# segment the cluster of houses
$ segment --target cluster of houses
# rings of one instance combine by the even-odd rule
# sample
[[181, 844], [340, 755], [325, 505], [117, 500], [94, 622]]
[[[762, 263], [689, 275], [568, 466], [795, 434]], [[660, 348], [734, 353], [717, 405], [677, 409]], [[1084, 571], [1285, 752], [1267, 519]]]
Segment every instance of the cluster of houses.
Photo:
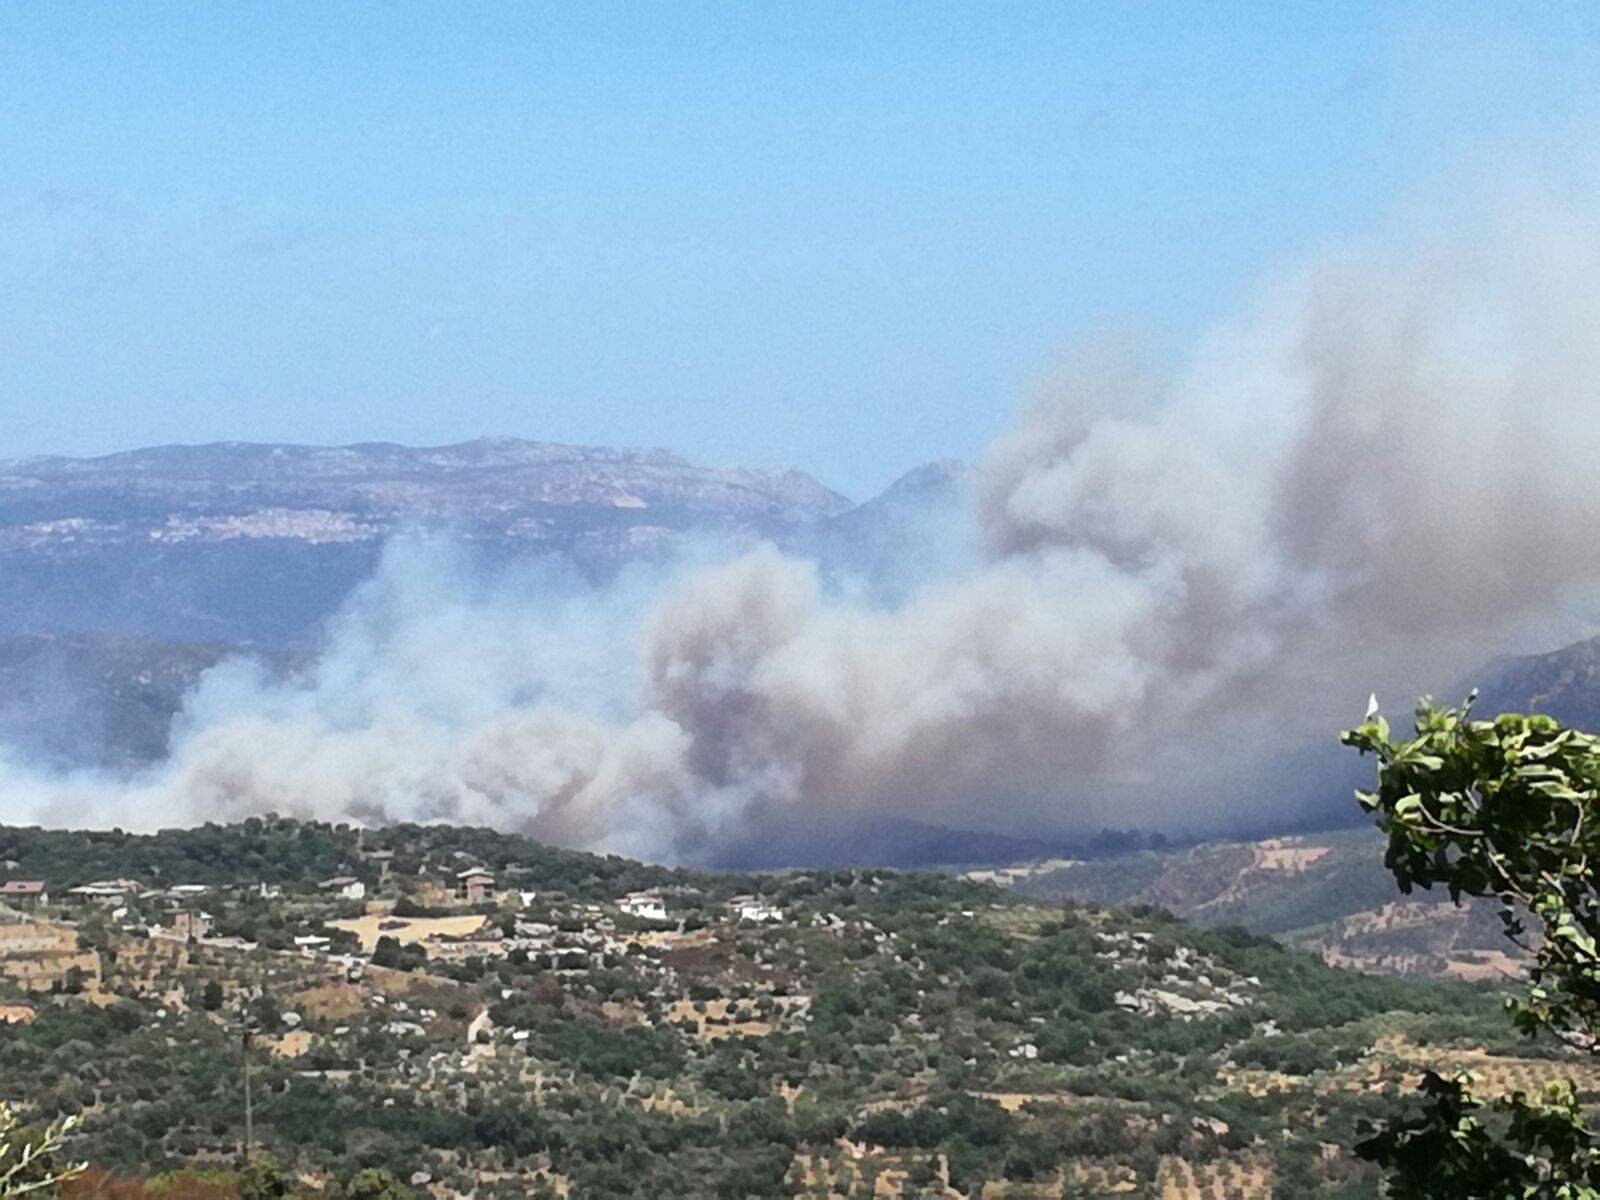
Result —
[[[178, 884], [163, 888], [147, 887], [132, 879], [107, 879], [93, 881], [66, 889], [60, 894], [63, 903], [92, 904], [107, 908], [115, 908], [134, 900], [191, 901], [220, 889], [207, 884]], [[45, 905], [50, 904], [50, 891], [46, 882], [37, 880], [8, 880], [0, 883], [0, 901], [14, 906]], [[353, 876], [343, 875], [323, 881], [317, 887], [325, 894], [351, 900], [363, 900], [367, 893], [365, 883]], [[276, 898], [283, 894], [282, 886], [263, 882], [248, 889], [261, 898]]]
[[[617, 904], [623, 913], [641, 919], [659, 921], [671, 920], [662, 894], [658, 892], [633, 892], [618, 899]], [[727, 901], [727, 909], [735, 919], [763, 923], [771, 923], [783, 920], [782, 910], [752, 894], [741, 894]]]
[[[180, 884], [165, 888], [147, 888], [132, 879], [109, 879], [94, 881], [66, 889], [63, 895], [67, 903], [93, 904], [112, 909], [133, 899], [187, 901], [212, 891], [209, 884]], [[31, 880], [7, 880], [0, 884], [0, 900], [15, 906], [50, 904], [50, 891], [45, 881]]]
[[[438, 931], [423, 938], [430, 958], [446, 961], [499, 956], [518, 950], [549, 957], [553, 970], [586, 970], [592, 956], [625, 953], [636, 936], [620, 932], [613, 918], [616, 912], [632, 920], [661, 924], [675, 921], [662, 890], [633, 891], [616, 899], [614, 909], [596, 903], [575, 903], [569, 915], [583, 927], [564, 931], [542, 921], [516, 921], [509, 931], [490, 918], [468, 931]], [[165, 916], [148, 927], [149, 936], [185, 941], [208, 939], [214, 919], [199, 902], [216, 888], [203, 884], [181, 884], [155, 889], [127, 879], [105, 879], [66, 888], [61, 897], [66, 903], [104, 906], [115, 920], [124, 917], [136, 900], [146, 915], [152, 903], [167, 911]], [[423, 884], [416, 894], [425, 904], [474, 906], [508, 899], [526, 909], [535, 903], [537, 892], [499, 890], [494, 873], [478, 865], [457, 871], [447, 886]], [[782, 910], [758, 896], [744, 893], [727, 901], [726, 910], [731, 920], [770, 924], [783, 920]], [[45, 880], [11, 880], [0, 883], [0, 900], [18, 908], [49, 904], [50, 892]], [[330, 899], [359, 902], [368, 899], [367, 883], [348, 873], [320, 881], [316, 890]], [[331, 951], [330, 939], [317, 932], [294, 937], [295, 949], [317, 956]], [[248, 887], [249, 894], [271, 899], [283, 895], [281, 886], [264, 882]], [[380, 933], [400, 934], [410, 927], [408, 918], [392, 917], [379, 924]]]

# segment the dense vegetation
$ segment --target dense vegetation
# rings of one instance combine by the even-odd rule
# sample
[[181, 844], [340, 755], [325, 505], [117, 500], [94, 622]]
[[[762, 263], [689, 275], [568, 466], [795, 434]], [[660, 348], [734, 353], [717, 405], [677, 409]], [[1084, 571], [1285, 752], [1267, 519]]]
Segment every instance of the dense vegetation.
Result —
[[[1441, 885], [1455, 901], [1475, 896], [1497, 901], [1506, 934], [1533, 955], [1525, 987], [1507, 1001], [1508, 1013], [1526, 1035], [1544, 1034], [1590, 1056], [1600, 1054], [1600, 899], [1591, 865], [1600, 860], [1600, 738], [1563, 727], [1551, 717], [1504, 714], [1491, 721], [1471, 719], [1471, 699], [1463, 709], [1440, 708], [1425, 699], [1416, 711], [1414, 737], [1396, 740], [1375, 705], [1363, 726], [1344, 735], [1346, 743], [1379, 759], [1378, 787], [1359, 798], [1389, 838], [1385, 862], [1404, 891]], [[1391, 1170], [1390, 1193], [1402, 1200], [1597, 1200], [1600, 1196], [1600, 1133], [1571, 1083], [1553, 1080], [1541, 1098], [1521, 1092], [1485, 1098], [1470, 1074], [1425, 1076], [1417, 1108], [1361, 1144], [1361, 1154]]]
[[[229, 944], [145, 936], [161, 899], [137, 897], [121, 913], [63, 909], [104, 966], [85, 994], [34, 995], [34, 1020], [0, 1027], [0, 1087], [40, 1119], [81, 1116], [71, 1150], [122, 1178], [226, 1168], [243, 1150], [242, 1025], [250, 1025], [257, 1148], [326, 1191], [349, 1190], [362, 1170], [463, 1194], [685, 1197], [865, 1195], [882, 1176], [902, 1195], [973, 1195], [1002, 1181], [1012, 1193], [1157, 1195], [1181, 1171], [1198, 1180], [1227, 1163], [1275, 1180], [1280, 1195], [1376, 1196], [1374, 1169], [1325, 1147], [1347, 1145], [1395, 1105], [1385, 1081], [1451, 1044], [1514, 1054], [1518, 1038], [1498, 1019], [1499, 997], [1479, 985], [1408, 982], [1343, 972], [1239, 928], [1195, 930], [1160, 910], [1041, 903], [942, 875], [856, 870], [728, 877], [562, 852], [483, 830], [407, 827], [365, 832], [272, 818], [154, 836], [0, 830], [0, 853], [54, 888], [97, 877], [214, 884], [203, 903]], [[374, 902], [386, 911], [446, 912], [421, 889], [446, 885], [466, 866], [485, 866], [513, 893], [447, 910], [486, 920], [484, 954], [421, 941], [357, 950], [355, 936], [332, 925]], [[664, 924], [621, 912], [617, 897], [644, 886], [664, 896], [671, 916]], [[367, 901], [336, 900], [315, 884], [340, 872], [366, 879]], [[739, 892], [756, 896], [777, 918], [743, 920], [725, 903]], [[322, 949], [293, 951], [294, 936], [340, 934]]]

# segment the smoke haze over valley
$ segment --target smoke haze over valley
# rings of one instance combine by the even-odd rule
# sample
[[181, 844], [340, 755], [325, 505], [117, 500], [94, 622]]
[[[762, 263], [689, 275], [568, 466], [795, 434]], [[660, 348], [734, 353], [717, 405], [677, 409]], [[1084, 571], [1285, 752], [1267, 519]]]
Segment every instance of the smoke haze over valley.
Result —
[[[1600, 241], [1588, 226], [1548, 207], [1466, 237], [1415, 236], [1338, 254], [1268, 280], [1252, 307], [1209, 331], [1175, 367], [1110, 334], [1069, 351], [976, 465], [927, 467], [858, 508], [798, 472], [704, 471], [666, 453], [596, 451], [496, 440], [437, 450], [214, 447], [0, 465], [5, 622], [16, 637], [115, 627], [182, 642], [254, 644], [190, 668], [164, 757], [90, 767], [11, 721], [0, 818], [141, 828], [275, 812], [368, 822], [449, 820], [516, 829], [553, 842], [673, 861], [709, 861], [763, 828], [836, 827], [878, 816], [1027, 836], [1077, 836], [1111, 824], [1203, 834], [1318, 818], [1347, 803], [1349, 778], [1331, 739], [1376, 689], [1392, 705], [1465, 683], [1492, 654], [1550, 648], [1590, 632], [1600, 567], [1595, 380], [1600, 379]], [[67, 706], [80, 681], [39, 669], [27, 685]], [[118, 585], [96, 612], [82, 584], [97, 577]]]

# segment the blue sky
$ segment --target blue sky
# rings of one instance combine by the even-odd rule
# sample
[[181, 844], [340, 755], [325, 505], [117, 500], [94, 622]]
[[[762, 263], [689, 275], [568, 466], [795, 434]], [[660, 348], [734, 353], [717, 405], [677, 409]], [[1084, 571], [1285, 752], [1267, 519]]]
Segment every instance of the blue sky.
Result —
[[166, 441], [250, 440], [447, 442], [492, 433], [594, 443], [669, 445], [703, 462], [797, 463], [858, 498], [928, 458], [975, 455], [1063, 344], [1105, 325], [1138, 324], [1171, 350], [1235, 306], [1261, 275], [1358, 234], [1461, 168], [1494, 174], [1499, 155], [1553, 177], [1570, 167], [1567, 138], [1594, 131], [1600, 20], [1584, 5], [1142, 4], [115, 4], [12, 2], [0, 7], [0, 455], [99, 452]]

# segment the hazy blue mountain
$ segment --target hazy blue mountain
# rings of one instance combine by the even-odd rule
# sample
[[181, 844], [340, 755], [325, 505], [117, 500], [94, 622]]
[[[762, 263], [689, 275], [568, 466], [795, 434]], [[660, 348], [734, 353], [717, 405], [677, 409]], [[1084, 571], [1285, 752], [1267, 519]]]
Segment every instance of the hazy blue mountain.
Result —
[[707, 533], [822, 555], [846, 572], [904, 582], [901, 562], [930, 563], [920, 546], [930, 512], [945, 513], [957, 500], [960, 464], [937, 463], [910, 473], [879, 496], [857, 507], [800, 471], [698, 467], [667, 451], [606, 449], [494, 438], [436, 449], [370, 444], [337, 448], [233, 443], [159, 447], [89, 459], [54, 457], [0, 462], [0, 740], [11, 752], [50, 766], [134, 766], [160, 759], [184, 693], [207, 667], [239, 649], [288, 664], [313, 651], [323, 622], [376, 567], [385, 542], [400, 533], [433, 533], [466, 544], [486, 563], [556, 556], [590, 577], [602, 578], [628, 562], [667, 554], [686, 537]]
[[184, 641], [287, 644], [305, 636], [373, 569], [384, 542], [401, 531], [444, 534], [471, 544], [490, 557], [564, 556], [583, 572], [601, 576], [628, 561], [663, 553], [692, 531], [781, 540], [851, 510], [850, 502], [796, 469], [701, 468], [668, 451], [568, 446], [492, 437], [437, 449], [371, 444], [334, 448], [233, 443], [159, 447], [89, 459], [50, 457], [0, 462], [0, 635], [105, 629]]

